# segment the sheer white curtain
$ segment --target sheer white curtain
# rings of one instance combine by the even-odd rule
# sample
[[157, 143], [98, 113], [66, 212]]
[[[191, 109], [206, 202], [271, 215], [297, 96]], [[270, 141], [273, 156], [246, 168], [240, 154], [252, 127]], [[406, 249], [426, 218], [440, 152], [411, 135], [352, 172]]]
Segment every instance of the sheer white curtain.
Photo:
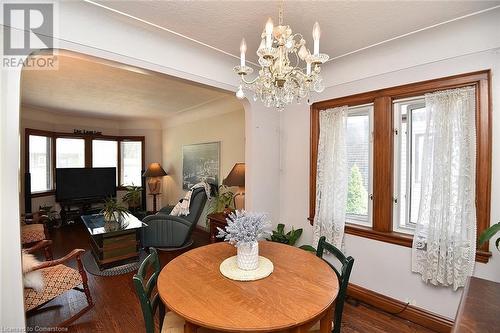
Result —
[[341, 250], [343, 243], [346, 209], [348, 176], [345, 141], [345, 128], [348, 106], [344, 106], [336, 108], [320, 111], [320, 128], [318, 148], [316, 189], [316, 204], [314, 224], [313, 244], [317, 244], [320, 237], [324, 235], [329, 242]]
[[475, 185], [476, 147], [475, 112], [475, 90], [472, 86], [463, 88], [443, 91], [425, 95], [427, 129], [425, 134], [423, 150], [422, 175], [427, 175], [422, 178], [422, 188], [419, 213], [412, 249], [412, 271], [422, 274], [422, 279], [435, 285], [452, 286], [454, 290], [465, 285], [466, 277], [472, 274], [475, 262], [476, 234]]

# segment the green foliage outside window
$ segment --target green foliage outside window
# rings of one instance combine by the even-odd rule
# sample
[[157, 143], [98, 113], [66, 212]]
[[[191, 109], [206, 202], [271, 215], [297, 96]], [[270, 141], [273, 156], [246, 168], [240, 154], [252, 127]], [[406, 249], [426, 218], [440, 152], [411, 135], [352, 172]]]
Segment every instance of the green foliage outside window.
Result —
[[357, 165], [355, 163], [350, 170], [350, 175], [348, 185], [347, 210], [347, 214], [365, 215], [367, 214], [368, 200], [368, 196], [367, 191], [363, 185], [363, 177]]

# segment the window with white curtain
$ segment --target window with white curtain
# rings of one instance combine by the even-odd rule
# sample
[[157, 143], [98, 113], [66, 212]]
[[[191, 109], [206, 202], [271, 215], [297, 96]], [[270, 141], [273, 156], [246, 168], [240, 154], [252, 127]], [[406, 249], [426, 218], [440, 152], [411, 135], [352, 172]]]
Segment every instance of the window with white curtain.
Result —
[[51, 144], [51, 137], [35, 135], [29, 135], [29, 170], [31, 181], [31, 192], [33, 193], [49, 191], [53, 189], [52, 172], [52, 164], [51, 153], [52, 149]]
[[372, 142], [373, 104], [368, 105], [349, 107], [347, 115], [345, 138], [347, 163], [348, 177], [348, 191], [346, 213], [346, 219], [348, 223], [372, 226], [371, 214], [372, 200], [370, 199], [372, 190]]
[[[118, 142], [115, 140], [101, 140], [94, 139], [92, 142], [92, 167], [118, 167]], [[118, 170], [116, 170], [117, 178], [117, 185], [118, 183]]]
[[56, 168], [81, 168], [85, 167], [85, 140], [80, 138], [56, 138]]
[[425, 116], [425, 98], [423, 96], [405, 100], [397, 100], [393, 102], [394, 126], [394, 190], [395, 188], [393, 208], [394, 207], [393, 229], [398, 232], [409, 233], [414, 232], [418, 216], [421, 192], [423, 147], [424, 137], [426, 129]]

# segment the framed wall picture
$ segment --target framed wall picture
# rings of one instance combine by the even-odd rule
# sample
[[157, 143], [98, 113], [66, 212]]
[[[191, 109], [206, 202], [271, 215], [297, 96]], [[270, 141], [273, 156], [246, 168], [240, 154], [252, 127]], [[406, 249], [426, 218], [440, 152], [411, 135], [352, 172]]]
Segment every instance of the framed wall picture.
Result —
[[220, 142], [210, 142], [208, 143], [202, 143], [198, 144], [184, 145], [182, 149], [183, 157], [183, 170], [182, 175], [183, 179], [183, 190], [189, 190], [194, 185], [199, 182], [205, 181], [210, 184], [219, 185], [220, 163]]

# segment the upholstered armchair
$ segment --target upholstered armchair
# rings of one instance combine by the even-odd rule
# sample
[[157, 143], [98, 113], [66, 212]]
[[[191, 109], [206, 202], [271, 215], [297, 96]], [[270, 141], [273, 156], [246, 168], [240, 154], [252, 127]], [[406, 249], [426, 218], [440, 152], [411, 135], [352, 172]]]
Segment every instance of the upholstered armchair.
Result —
[[[47, 229], [46, 225], [41, 223], [29, 224], [21, 223], [21, 243], [23, 248], [26, 248], [39, 242], [45, 240], [49, 240]], [[50, 246], [44, 246], [44, 253], [46, 260], [52, 260], [52, 251]]]
[[[87, 281], [87, 276], [82, 264], [80, 256], [85, 252], [83, 249], [74, 249], [67, 255], [59, 259], [43, 262], [29, 270], [34, 271], [38, 270], [42, 273], [44, 284], [43, 289], [38, 291], [34, 289], [28, 288], [24, 288], [24, 307], [28, 317], [32, 312], [41, 308], [47, 303], [53, 299], [73, 289], [83, 292], [87, 300], [87, 306], [68, 319], [56, 325], [59, 327], [66, 327], [93, 307], [93, 303]], [[43, 240], [32, 247], [23, 251], [32, 254], [52, 245], [52, 241], [48, 240]], [[70, 260], [76, 260], [77, 264], [78, 270], [66, 265]]]
[[164, 248], [183, 248], [192, 244], [191, 235], [204, 208], [207, 198], [204, 188], [198, 188], [193, 190], [189, 208], [190, 214], [186, 216], [174, 216], [170, 215], [172, 208], [168, 207], [161, 209], [157, 214], [144, 217], [143, 222], [148, 226], [142, 228], [142, 241], [145, 248], [151, 247]]

